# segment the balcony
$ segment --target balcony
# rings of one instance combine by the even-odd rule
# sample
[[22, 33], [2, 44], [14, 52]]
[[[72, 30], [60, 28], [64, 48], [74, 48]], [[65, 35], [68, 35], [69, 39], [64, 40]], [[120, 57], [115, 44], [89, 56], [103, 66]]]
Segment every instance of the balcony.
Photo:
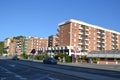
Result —
[[102, 32], [99, 31], [96, 33], [100, 34]]
[[105, 43], [105, 41], [102, 41], [102, 43]]
[[105, 48], [105, 45], [102, 45], [103, 48]]
[[105, 37], [102, 37], [102, 39], [105, 39]]
[[86, 33], [85, 31], [85, 35], [89, 35], [88, 30]]
[[85, 48], [85, 50], [90, 50], [87, 48]]
[[87, 38], [85, 38], [85, 40], [90, 40]]
[[83, 32], [79, 32], [79, 34], [83, 34]]
[[86, 42], [82, 42], [79, 44], [86, 46], [90, 45]]
[[97, 38], [102, 38], [99, 36], [97, 36]]
[[81, 45], [82, 45], [81, 41], [80, 43], [77, 43]]
[[102, 34], [105, 35], [104, 31]]
[[85, 43], [85, 45], [90, 45], [87, 43]]
[[82, 39], [81, 35], [80, 37], [79, 35], [79, 39]]
[[116, 35], [112, 35], [112, 38], [118, 38], [118, 36]]
[[98, 43], [97, 47], [101, 47]]
[[90, 28], [85, 28], [86, 31], [90, 30], [88, 29]]
[[97, 42], [101, 42], [101, 40], [99, 39], [97, 39]]
[[83, 29], [84, 28], [80, 26], [79, 29]]

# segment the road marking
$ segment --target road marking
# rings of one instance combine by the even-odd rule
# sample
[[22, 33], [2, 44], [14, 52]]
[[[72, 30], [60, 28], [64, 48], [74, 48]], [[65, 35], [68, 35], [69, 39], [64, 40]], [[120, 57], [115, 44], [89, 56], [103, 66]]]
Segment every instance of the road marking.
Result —
[[47, 79], [52, 80], [61, 80], [59, 79], [50, 77], [48, 73], [47, 75], [40, 77], [39, 80]]
[[5, 68], [0, 66], [0, 68], [5, 71], [7, 71], [4, 73], [12, 73], [10, 71]]
[[8, 66], [15, 67], [17, 65], [11, 64]]
[[23, 78], [23, 77], [19, 75], [15, 75], [15, 77], [17, 77], [22, 80], [27, 80], [27, 78]]
[[60, 80], [60, 79], [49, 77], [48, 78], [48, 79], [53, 80]]
[[1, 77], [0, 80], [5, 80], [7, 78], [5, 77]]
[[[17, 73], [12, 72], [1, 66], [0, 67], [1, 69], [7, 72], [4, 73], [8, 73], [16, 75], [14, 76], [20, 79], [21, 80], [27, 80], [27, 78], [23, 78], [22, 76], [15, 74]], [[0, 78], [0, 80], [3, 80], [7, 78], [5, 78]], [[12, 66], [13, 66], [13, 65], [12, 64]]]

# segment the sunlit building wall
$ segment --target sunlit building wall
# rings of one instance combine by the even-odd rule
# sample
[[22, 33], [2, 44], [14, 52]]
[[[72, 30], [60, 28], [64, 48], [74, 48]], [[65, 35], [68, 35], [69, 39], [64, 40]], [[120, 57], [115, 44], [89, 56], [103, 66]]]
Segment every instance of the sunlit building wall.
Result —
[[120, 33], [116, 31], [107, 29], [102, 27], [90, 24], [87, 23], [82, 21], [76, 20], [71, 19], [71, 20], [66, 21], [59, 24], [58, 31], [58, 42], [59, 46], [68, 46], [72, 47], [72, 49], [76, 48], [80, 50], [80, 52], [85, 52], [98, 51], [105, 50], [120, 49]]

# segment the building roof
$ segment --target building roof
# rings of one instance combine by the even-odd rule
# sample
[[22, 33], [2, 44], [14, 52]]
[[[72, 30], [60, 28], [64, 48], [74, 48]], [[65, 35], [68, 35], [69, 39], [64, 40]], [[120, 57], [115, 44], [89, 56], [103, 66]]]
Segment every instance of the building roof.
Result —
[[110, 32], [115, 33], [120, 35], [120, 32], [119, 32], [105, 28], [103, 28], [103, 27], [91, 24], [78, 20], [73, 19], [69, 19], [71, 20], [68, 20], [58, 24], [58, 26], [59, 26], [63, 25], [67, 23], [74, 22], [79, 24], [88, 26], [98, 29], [104, 30]]
[[99, 58], [97, 57], [102, 58], [120, 58], [120, 50], [106, 50], [104, 51], [95, 51], [91, 52], [86, 56], [89, 57], [96, 57]]

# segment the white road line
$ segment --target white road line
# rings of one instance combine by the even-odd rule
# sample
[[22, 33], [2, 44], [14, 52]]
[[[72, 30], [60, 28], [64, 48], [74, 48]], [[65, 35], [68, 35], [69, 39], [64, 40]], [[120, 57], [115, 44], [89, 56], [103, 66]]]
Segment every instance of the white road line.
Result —
[[5, 71], [7, 71], [4, 73], [12, 73], [10, 71], [5, 68], [0, 66], [0, 68]]
[[8, 66], [15, 67], [17, 65], [11, 64]]
[[15, 77], [17, 77], [22, 80], [27, 80], [27, 79], [22, 77], [19, 75], [15, 75]]
[[53, 80], [60, 80], [60, 79], [49, 77], [48, 78], [48, 79]]

